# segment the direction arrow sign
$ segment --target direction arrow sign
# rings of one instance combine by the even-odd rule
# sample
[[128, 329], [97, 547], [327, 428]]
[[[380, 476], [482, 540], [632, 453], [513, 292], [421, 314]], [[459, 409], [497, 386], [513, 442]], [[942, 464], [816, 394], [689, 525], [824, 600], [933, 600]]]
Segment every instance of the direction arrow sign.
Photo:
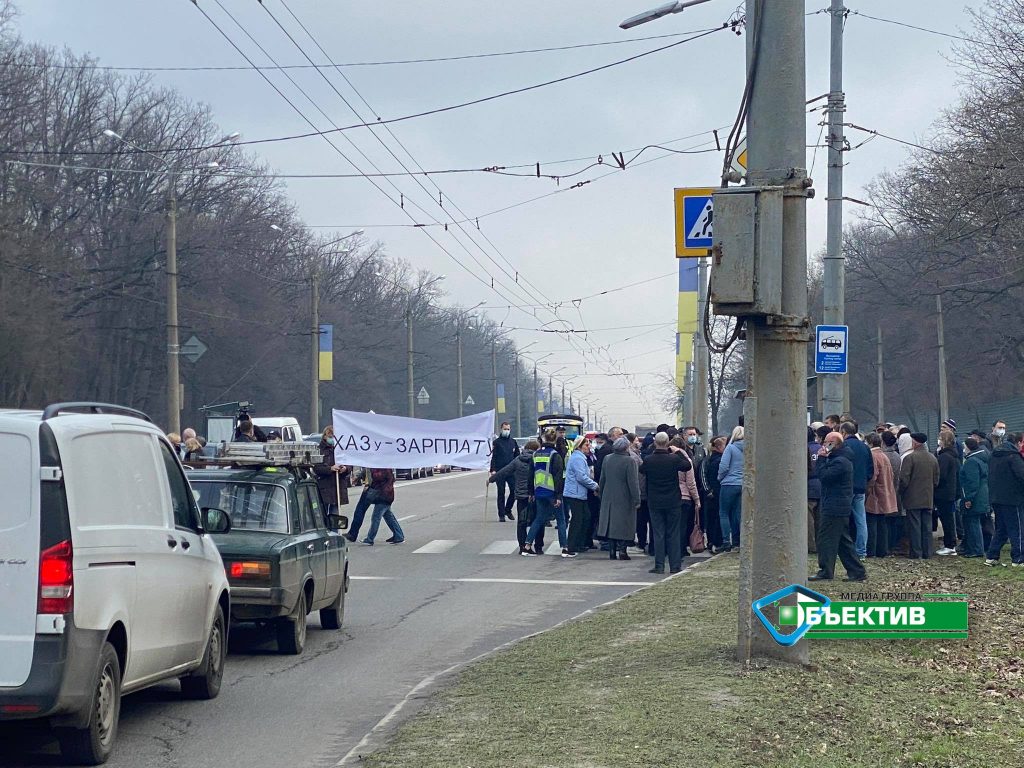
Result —
[[714, 188], [676, 188], [674, 192], [675, 211], [676, 257], [706, 257], [713, 244], [713, 198]]
[[475, 401], [473, 400], [472, 396], [467, 396], [466, 400], [465, 401], [465, 405], [475, 405]]
[[204, 355], [208, 348], [203, 342], [193, 334], [180, 348], [179, 354], [187, 358], [190, 362], [195, 363]]
[[745, 174], [748, 166], [747, 153], [747, 142], [746, 137], [743, 137], [734, 150], [731, 163], [731, 168], [738, 173]]
[[421, 389], [417, 395], [417, 400], [419, 404], [424, 405], [429, 403], [430, 397], [428, 392], [425, 387], [421, 387]]
[[848, 365], [848, 326], [817, 325], [816, 333], [815, 373], [847, 374]]

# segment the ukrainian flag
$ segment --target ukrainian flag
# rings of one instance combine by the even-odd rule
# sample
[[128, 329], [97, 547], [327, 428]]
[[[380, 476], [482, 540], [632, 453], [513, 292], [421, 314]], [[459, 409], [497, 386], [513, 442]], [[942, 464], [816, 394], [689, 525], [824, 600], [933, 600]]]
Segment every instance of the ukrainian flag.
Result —
[[685, 384], [687, 363], [693, 362], [693, 336], [699, 328], [698, 307], [698, 265], [696, 259], [679, 259], [677, 315], [676, 358], [676, 384], [681, 390]]
[[319, 375], [318, 377], [320, 381], [333, 381], [333, 324], [320, 324], [319, 329]]
[[497, 390], [497, 411], [500, 415], [506, 413], [505, 389], [503, 383], [498, 383], [496, 388]]

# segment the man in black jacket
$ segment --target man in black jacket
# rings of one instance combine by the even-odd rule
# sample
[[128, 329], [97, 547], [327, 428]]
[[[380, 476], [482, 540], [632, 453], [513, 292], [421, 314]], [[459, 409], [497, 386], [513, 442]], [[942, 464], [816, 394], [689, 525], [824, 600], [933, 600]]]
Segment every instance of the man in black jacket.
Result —
[[1020, 445], [1024, 436], [1019, 433], [1008, 433], [1000, 444], [996, 446], [989, 461], [989, 473], [988, 480], [990, 505], [995, 511], [996, 529], [988, 548], [985, 565], [998, 565], [1001, 549], [1009, 541], [1012, 567], [1024, 567], [1024, 459], [1020, 452]]
[[854, 494], [854, 469], [849, 452], [844, 446], [844, 437], [835, 431], [827, 435], [816, 463], [817, 474], [821, 484], [821, 492], [817, 548], [819, 569], [817, 573], [809, 577], [808, 581], [834, 580], [836, 556], [840, 558], [847, 573], [846, 581], [865, 581], [867, 577], [866, 570], [859, 559], [850, 530], [850, 518], [853, 512]]
[[[520, 451], [518, 444], [511, 436], [510, 422], [503, 422], [500, 427], [500, 435], [493, 441], [490, 468], [491, 476], [509, 464], [519, 455]], [[513, 477], [506, 477], [497, 483], [497, 497], [498, 517], [500, 522], [515, 519], [512, 509], [516, 498]], [[506, 500], [506, 490], [509, 494]]]
[[671, 573], [677, 573], [681, 570], [682, 548], [680, 533], [682, 498], [679, 483], [679, 473], [691, 469], [691, 463], [684, 452], [672, 452], [669, 448], [669, 439], [666, 432], [658, 432], [654, 440], [654, 451], [643, 459], [640, 472], [646, 479], [648, 504], [655, 549], [655, 563], [651, 573], [663, 573], [667, 554]]

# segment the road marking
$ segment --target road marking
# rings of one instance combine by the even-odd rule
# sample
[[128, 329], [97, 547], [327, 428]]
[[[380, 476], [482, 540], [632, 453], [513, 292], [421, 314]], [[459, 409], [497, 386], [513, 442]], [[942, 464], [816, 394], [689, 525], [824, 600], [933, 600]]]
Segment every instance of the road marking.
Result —
[[458, 502], [454, 502], [452, 503], [446, 504], [441, 507], [441, 509], [447, 509], [458, 505], [460, 503]]
[[484, 498], [486, 494], [480, 494], [476, 496], [473, 498], [479, 499]]
[[456, 546], [460, 540], [434, 540], [415, 550], [413, 554], [438, 554], [447, 552]]
[[545, 549], [545, 555], [560, 555], [561, 551], [560, 545], [557, 539], [557, 533], [556, 536], [556, 540], [550, 543]]
[[644, 581], [607, 581], [585, 580], [559, 580], [537, 579], [487, 578], [456, 578], [440, 579], [440, 581], [451, 583], [480, 583], [513, 584], [558, 585], [573, 586], [647, 586], [658, 582]]
[[518, 541], [497, 541], [490, 544], [479, 553], [482, 555], [507, 555], [519, 552], [519, 546]]
[[410, 515], [409, 515], [399, 518], [397, 518], [398, 522], [403, 522], [414, 518], [418, 516], [414, 514]]
[[400, 577], [384, 576], [365, 576], [353, 575], [349, 577], [352, 580], [381, 581], [387, 581], [396, 580]]
[[413, 485], [442, 481], [464, 476], [470, 476], [483, 470], [473, 470], [468, 472], [451, 473], [444, 475], [407, 481], [399, 481], [396, 485], [396, 490]]

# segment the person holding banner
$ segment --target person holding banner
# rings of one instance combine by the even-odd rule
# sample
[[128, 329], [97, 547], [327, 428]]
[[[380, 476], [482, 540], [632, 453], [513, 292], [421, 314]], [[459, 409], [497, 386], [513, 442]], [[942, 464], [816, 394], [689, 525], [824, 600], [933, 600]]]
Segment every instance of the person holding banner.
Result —
[[366, 537], [361, 543], [372, 547], [382, 518], [392, 532], [392, 536], [385, 541], [396, 545], [404, 542], [405, 536], [401, 527], [394, 515], [391, 508], [395, 498], [394, 493], [395, 473], [390, 469], [371, 469], [371, 484], [364, 495], [368, 498], [369, 502], [374, 504], [370, 528]]
[[533, 471], [530, 477], [530, 493], [536, 503], [536, 514], [527, 534], [526, 546], [519, 554], [529, 557], [537, 554], [533, 547], [541, 529], [553, 516], [556, 520], [559, 542], [563, 558], [575, 558], [576, 554], [570, 553], [567, 547], [566, 519], [561, 500], [564, 483], [564, 462], [555, 447], [557, 437], [554, 429], [547, 429], [543, 435], [543, 446], [533, 454]]
[[325, 514], [338, 514], [339, 506], [348, 504], [349, 467], [337, 464], [334, 455], [336, 442], [333, 426], [329, 424], [323, 431], [319, 447], [322, 458], [321, 464], [314, 465], [313, 469], [321, 496], [326, 506]]

